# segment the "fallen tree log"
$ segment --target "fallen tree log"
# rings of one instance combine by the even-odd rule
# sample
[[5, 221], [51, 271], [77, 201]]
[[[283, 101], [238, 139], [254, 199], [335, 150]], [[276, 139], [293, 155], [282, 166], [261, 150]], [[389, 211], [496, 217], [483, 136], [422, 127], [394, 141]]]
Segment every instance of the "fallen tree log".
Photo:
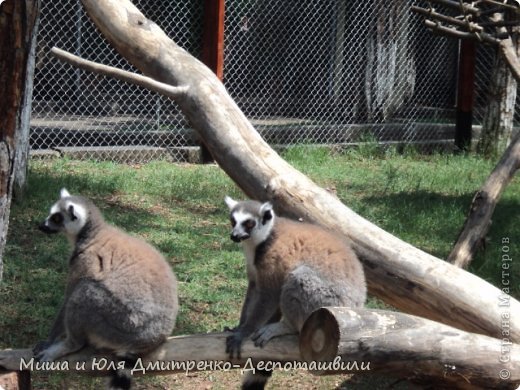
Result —
[[[486, 336], [464, 332], [454, 328], [417, 317], [389, 311], [340, 308], [323, 308], [314, 312], [305, 323], [300, 336], [300, 350], [304, 361], [332, 361], [339, 356], [343, 362], [358, 361], [370, 362], [370, 372], [381, 372], [400, 378], [405, 378], [413, 382], [426, 383], [434, 388], [461, 388], [482, 389], [517, 388], [520, 384], [520, 345], [512, 344], [508, 338], [500, 340]], [[333, 372], [342, 372], [336, 368]]]
[[[255, 199], [273, 201], [277, 208], [287, 214], [315, 222], [341, 232], [351, 240], [355, 251], [363, 262], [367, 277], [369, 291], [386, 302], [404, 311], [435, 320], [463, 329], [500, 338], [502, 334], [500, 318], [504, 308], [499, 305], [503, 292], [481, 279], [430, 255], [395, 237], [354, 213], [334, 196], [314, 183], [287, 163], [267, 145], [235, 103], [216, 76], [203, 64], [174, 43], [156, 24], [145, 18], [129, 0], [81, 0], [88, 14], [114, 48], [131, 63], [148, 76], [172, 86], [188, 87], [186, 93], [174, 98], [217, 162], [247, 195]], [[511, 339], [520, 343], [520, 302], [508, 296], [508, 309], [511, 314], [509, 323]]]
[[[229, 360], [225, 345], [229, 332], [223, 332], [172, 337], [155, 351], [139, 360], [129, 367], [133, 371], [131, 375], [139, 375], [148, 373], [161, 374], [206, 370], [226, 370], [242, 368], [249, 369], [259, 362], [265, 361], [286, 362], [300, 361], [300, 357], [297, 334], [277, 338], [275, 342], [270, 342], [263, 348], [256, 348], [251, 340], [246, 340], [242, 346], [242, 358]], [[33, 353], [31, 349], [0, 350], [0, 371], [22, 371], [26, 370], [47, 371], [77, 371], [92, 375], [109, 375], [108, 370], [119, 362], [112, 356], [86, 348], [59, 361], [48, 363], [39, 363], [33, 359]]]
[[483, 185], [475, 195], [470, 206], [470, 211], [459, 236], [447, 260], [459, 267], [466, 268], [473, 258], [476, 252], [483, 244], [486, 235], [491, 225], [491, 219], [496, 205], [502, 193], [512, 179], [515, 173], [520, 167], [520, 132], [518, 132], [494, 169]]
[[[249, 339], [243, 344], [242, 358], [230, 360], [225, 350], [226, 332], [172, 337], [154, 352], [127, 366], [132, 375], [186, 373], [192, 371], [242, 369], [246, 371], [263, 368], [269, 370], [286, 369], [304, 369], [320, 375], [347, 373], [367, 375], [375, 373], [384, 373], [401, 378], [452, 388], [510, 388], [520, 385], [520, 346], [507, 341], [465, 332], [445, 325], [402, 313], [378, 310], [338, 308], [322, 308], [313, 313], [304, 324], [300, 337], [293, 335], [274, 338], [263, 348], [256, 348]], [[108, 370], [120, 364], [114, 358], [89, 349], [85, 349], [57, 362], [45, 363], [36, 362], [30, 349], [0, 351], [0, 371], [74, 371], [92, 375], [109, 375]]]

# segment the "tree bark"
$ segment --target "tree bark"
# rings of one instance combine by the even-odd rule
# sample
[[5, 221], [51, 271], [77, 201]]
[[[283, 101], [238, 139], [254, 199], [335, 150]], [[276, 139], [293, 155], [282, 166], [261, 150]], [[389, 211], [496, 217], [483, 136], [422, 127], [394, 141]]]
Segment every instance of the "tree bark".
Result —
[[517, 82], [520, 82], [520, 61], [518, 57], [517, 51], [517, 47], [513, 43], [511, 38], [500, 41], [499, 46], [502, 56], [504, 57], [509, 68]]
[[[516, 388], [520, 383], [520, 346], [485, 336], [463, 332], [454, 328], [417, 317], [389, 311], [340, 308], [322, 308], [314, 312], [305, 323], [300, 336], [300, 349], [303, 359], [307, 361], [332, 361], [339, 355], [343, 362], [356, 361], [370, 362], [370, 371], [361, 371], [357, 374], [380, 372], [441, 388], [493, 389], [506, 388]], [[335, 367], [331, 372], [343, 372]]]
[[[30, 146], [29, 142], [30, 122], [32, 107], [33, 86], [36, 56], [36, 48], [39, 20], [40, 0], [34, 1], [35, 0], [26, 3], [34, 3], [34, 6], [29, 5], [27, 9], [30, 10], [27, 17], [30, 22], [26, 35], [27, 42], [24, 50], [28, 51], [26, 55], [25, 84], [24, 88], [23, 101], [19, 116], [19, 127], [17, 131], [17, 150], [14, 169], [13, 196], [16, 199], [22, 197], [27, 187], [27, 175]], [[30, 7], [38, 7], [32, 9]]]
[[[144, 17], [128, 0], [115, 1], [105, 0], [81, 0], [89, 15], [111, 44], [130, 62], [148, 76], [173, 86], [188, 86], [188, 92], [176, 100], [193, 127], [199, 134], [217, 162], [248, 196], [255, 199], [272, 200], [278, 209], [288, 215], [319, 223], [343, 234], [351, 239], [354, 249], [364, 264], [370, 292], [399, 309], [470, 331], [501, 338], [502, 332], [500, 319], [503, 308], [499, 306], [501, 291], [487, 282], [452, 265], [425, 253], [384, 231], [356, 214], [327, 191], [319, 187], [307, 177], [293, 168], [268, 146], [228, 94], [222, 84], [211, 71], [168, 38], [158, 26]], [[520, 302], [508, 297], [508, 309], [511, 314], [509, 325], [512, 340], [520, 343]]]
[[32, 85], [32, 74], [31, 65], [28, 59], [33, 48], [39, 9], [39, 0], [27, 0], [23, 1], [7, 1], [0, 5], [0, 149], [0, 280], [2, 279], [3, 263], [3, 254], [8, 230], [10, 206], [13, 190], [14, 173], [16, 167], [21, 167], [28, 150], [28, 134], [22, 134], [22, 126], [28, 126]]
[[413, 56], [409, 46], [410, 37], [409, 28], [411, 24], [408, 3], [401, 0], [396, 0], [389, 3], [383, 0], [378, 0], [373, 7], [374, 15], [373, 28], [367, 38], [367, 58], [365, 84], [365, 96], [368, 112], [368, 121], [386, 121], [394, 116], [408, 98], [412, 97], [415, 84], [415, 65]]
[[470, 206], [470, 211], [459, 236], [447, 260], [459, 267], [466, 268], [472, 260], [477, 250], [483, 246], [486, 235], [492, 222], [491, 219], [496, 205], [501, 195], [513, 177], [515, 173], [520, 167], [520, 132], [518, 132], [500, 160], [484, 184], [475, 195]]
[[[488, 102], [484, 116], [482, 127], [482, 132], [477, 147], [477, 152], [482, 155], [488, 157], [498, 156], [500, 150], [504, 150], [509, 144], [511, 140], [517, 92], [517, 82], [510, 69], [512, 65], [507, 63], [507, 58], [501, 50], [497, 54], [491, 77], [488, 93]], [[518, 57], [518, 43], [509, 38], [510, 44], [515, 56]], [[503, 21], [503, 15], [497, 14], [493, 17], [497, 21]], [[506, 27], [500, 27], [499, 32], [507, 32]], [[519, 30], [516, 26], [513, 30]]]

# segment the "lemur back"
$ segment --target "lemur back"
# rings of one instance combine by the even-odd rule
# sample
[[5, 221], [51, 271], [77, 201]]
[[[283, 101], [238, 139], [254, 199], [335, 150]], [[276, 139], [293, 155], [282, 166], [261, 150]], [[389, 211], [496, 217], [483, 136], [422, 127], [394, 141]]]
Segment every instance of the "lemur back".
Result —
[[[157, 250], [142, 240], [106, 223], [97, 208], [86, 198], [71, 195], [65, 190], [61, 190], [61, 199], [52, 206], [50, 214], [39, 228], [46, 233], [64, 232], [73, 246], [73, 251], [70, 258], [64, 302], [46, 343], [37, 347], [36, 354], [41, 361], [51, 361], [76, 351], [88, 345], [98, 349], [107, 349], [119, 357], [132, 359], [150, 352], [164, 342], [173, 329], [178, 309], [177, 281], [169, 265]], [[129, 382], [125, 379], [119, 388], [129, 388]], [[119, 385], [114, 381], [112, 387]]]
[[343, 238], [319, 226], [295, 221], [281, 217], [277, 217], [269, 238], [257, 247], [254, 261], [256, 269], [264, 276], [257, 279], [256, 283], [260, 286], [264, 285], [280, 289], [290, 273], [303, 265], [312, 270], [322, 279], [334, 284], [340, 284], [351, 288], [351, 292], [342, 297], [345, 303], [341, 306], [359, 307], [363, 305], [366, 297], [366, 289], [364, 283], [363, 269], [355, 254]]
[[[227, 339], [226, 350], [231, 357], [240, 355], [241, 344], [245, 338], [251, 337], [257, 346], [263, 346], [272, 338], [286, 334], [299, 333], [307, 317], [315, 310], [324, 306], [362, 307], [366, 299], [366, 285], [362, 266], [352, 249], [342, 237], [320, 226], [295, 221], [275, 216], [272, 204], [250, 201], [238, 202], [226, 196], [226, 202], [230, 210], [230, 218], [233, 229], [231, 235], [232, 241], [241, 242], [245, 253], [249, 283], [238, 327], [233, 332]], [[270, 374], [269, 372], [246, 377], [242, 385], [244, 389], [263, 388]]]

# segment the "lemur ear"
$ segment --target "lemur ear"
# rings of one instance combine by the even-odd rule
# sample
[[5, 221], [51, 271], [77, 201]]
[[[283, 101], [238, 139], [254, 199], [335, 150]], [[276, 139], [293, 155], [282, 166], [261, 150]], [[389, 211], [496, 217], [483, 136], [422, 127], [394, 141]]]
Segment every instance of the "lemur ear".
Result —
[[74, 207], [73, 205], [69, 205], [68, 210], [67, 208], [69, 216], [72, 221], [76, 220], [78, 218], [75, 214], [74, 211]]
[[262, 217], [262, 224], [264, 224], [268, 221], [272, 219], [274, 215], [273, 206], [270, 202], [267, 202], [263, 203], [260, 209], [260, 214]]
[[66, 188], [62, 188], [60, 191], [60, 198], [70, 197], [71, 196], [69, 192], [68, 192]]
[[239, 203], [231, 198], [232, 197], [227, 196], [226, 196], [224, 200], [230, 210], [231, 210]]

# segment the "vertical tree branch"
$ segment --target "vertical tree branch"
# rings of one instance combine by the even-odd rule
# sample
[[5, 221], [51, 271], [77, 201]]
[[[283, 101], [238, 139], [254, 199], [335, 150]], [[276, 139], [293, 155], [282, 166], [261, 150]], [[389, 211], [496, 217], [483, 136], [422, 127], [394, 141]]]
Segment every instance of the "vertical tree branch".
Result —
[[509, 183], [520, 166], [520, 133], [519, 131], [484, 184], [475, 195], [470, 207], [470, 211], [460, 234], [447, 260], [459, 267], [466, 268], [473, 258], [476, 252], [484, 243], [485, 237], [491, 224], [491, 219], [496, 205], [502, 193]]

